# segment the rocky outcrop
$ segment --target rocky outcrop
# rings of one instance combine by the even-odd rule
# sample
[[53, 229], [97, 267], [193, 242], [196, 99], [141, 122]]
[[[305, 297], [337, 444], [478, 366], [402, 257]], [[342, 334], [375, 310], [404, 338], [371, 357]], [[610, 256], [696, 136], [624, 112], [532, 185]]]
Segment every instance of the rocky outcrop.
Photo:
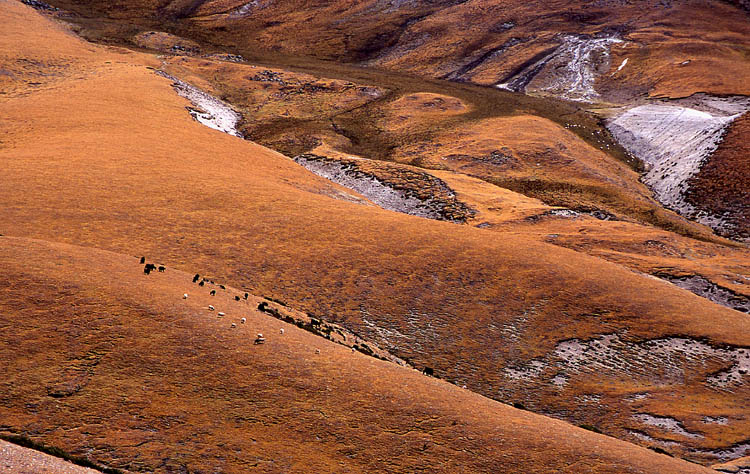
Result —
[[464, 223], [474, 212], [466, 205], [457, 199], [454, 192], [441, 180], [427, 173], [396, 166], [379, 169], [366, 168], [357, 160], [342, 161], [311, 154], [295, 156], [294, 161], [316, 174], [355, 191], [385, 209], [426, 218]]

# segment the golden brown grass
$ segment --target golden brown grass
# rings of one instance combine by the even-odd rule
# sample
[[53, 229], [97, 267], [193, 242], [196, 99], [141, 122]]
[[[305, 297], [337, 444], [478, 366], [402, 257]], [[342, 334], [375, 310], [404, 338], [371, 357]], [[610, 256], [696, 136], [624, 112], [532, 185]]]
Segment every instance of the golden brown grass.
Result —
[[[20, 239], [4, 239], [4, 315], [33, 318], [28, 326], [7, 323], [14, 381], [13, 404], [2, 404], [12, 427], [79, 450], [92, 445], [105, 462], [117, 456], [145, 469], [159, 469], [165, 452], [181, 451], [168, 461], [169, 467], [210, 461], [212, 466], [238, 471], [249, 468], [246, 459], [273, 470], [263, 451], [280, 460], [290, 448], [277, 440], [292, 440], [298, 457], [284, 460], [290, 470], [331, 470], [342, 462], [354, 472], [392, 463], [394, 445], [407, 446], [394, 471], [408, 472], [435, 464], [421, 450], [426, 442], [416, 420], [427, 423], [429, 436], [447, 433], [438, 445], [447, 470], [464, 462], [474, 470], [535, 469], [554, 462], [561, 469], [610, 469], [605, 447], [584, 459], [580, 450], [602, 439], [582, 430], [553, 438], [574, 447], [547, 449], [539, 423], [516, 435], [526, 425], [496, 402], [418, 375], [368, 359], [359, 367], [348, 349], [325, 346], [332, 364], [313, 363], [315, 355], [282, 345], [266, 359], [258, 358], [241, 333], [193, 319], [194, 299], [180, 300], [188, 277], [173, 270], [207, 273], [230, 285], [288, 301], [298, 308], [340, 323], [420, 366], [431, 365], [440, 376], [492, 398], [523, 402], [541, 413], [572, 406], [594, 386], [614, 401], [645, 384], [600, 372], [572, 381], [561, 395], [546, 384], [531, 392], [505, 377], [501, 369], [549, 354], [560, 340], [617, 332], [637, 340], [678, 334], [720, 345], [746, 345], [750, 324], [745, 316], [605, 260], [542, 242], [523, 225], [498, 232], [411, 217], [330, 197], [347, 191], [305, 171], [284, 156], [252, 143], [208, 129], [193, 121], [168, 81], [147, 68], [161, 66], [153, 56], [85, 44], [17, 3], [0, 3], [5, 33], [0, 38], [3, 65], [24, 80], [45, 77], [39, 87], [2, 84], [3, 144], [0, 152], [5, 168], [0, 178], [0, 232]], [[714, 366], [692, 371], [682, 384], [654, 387], [648, 407], [692, 420], [711, 410], [742, 413], [749, 385], [737, 387], [735, 393], [713, 391], [700, 382]], [[38, 391], [71, 369], [74, 376], [91, 365], [109, 367], [83, 389], [89, 393], [58, 406]], [[631, 413], [621, 401], [595, 410], [577, 412], [570, 418], [622, 437]], [[746, 417], [673, 451], [686, 456], [688, 447], [712, 447], [742, 441], [749, 428]], [[149, 257], [169, 265], [168, 273], [144, 282], [139, 266], [93, 250], [72, 250], [63, 243]], [[439, 421], [462, 415], [477, 426], [465, 436], [430, 421], [440, 405]], [[673, 462], [619, 443], [628, 462]], [[94, 413], [86, 431], [44, 430], [78, 425], [89, 408]], [[669, 401], [675, 392], [701, 402], [677, 410]], [[510, 336], [489, 329], [510, 326], [525, 318], [529, 323]], [[58, 62], [66, 64], [66, 74], [46, 76]], [[495, 448], [511, 438], [518, 451]], [[25, 404], [32, 398], [39, 401], [40, 416]], [[456, 454], [449, 446], [455, 441], [469, 444]], [[724, 260], [746, 257], [727, 248]], [[295, 430], [293, 412], [306, 413]], [[29, 58], [37, 62], [34, 70], [24, 70]], [[674, 470], [700, 468], [680, 462]], [[278, 379], [292, 381], [269, 390]], [[154, 442], [151, 428], [165, 436]], [[30, 243], [29, 238], [62, 244]], [[132, 417], [144, 412], [148, 423]], [[404, 393], [404, 383], [418, 394]], [[250, 407], [264, 415], [259, 422]], [[32, 363], [54, 358], [49, 365]]]

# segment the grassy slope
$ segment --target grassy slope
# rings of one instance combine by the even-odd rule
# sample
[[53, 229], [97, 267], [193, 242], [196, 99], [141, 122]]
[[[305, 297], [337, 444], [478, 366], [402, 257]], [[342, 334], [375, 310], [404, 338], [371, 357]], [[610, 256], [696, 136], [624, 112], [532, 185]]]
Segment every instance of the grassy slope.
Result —
[[750, 178], [750, 115], [745, 114], [730, 127], [724, 140], [708, 162], [703, 166], [698, 174], [691, 179], [687, 198], [691, 203], [716, 215], [722, 215], [726, 213], [735, 216], [730, 219], [731, 224], [737, 227], [738, 234], [750, 239], [750, 191], [746, 188]]
[[[42, 83], [28, 90], [13, 82], [2, 99], [5, 135], [1, 154], [6, 166], [0, 189], [2, 233], [103, 248], [130, 254], [150, 254], [173, 267], [208, 272], [231, 284], [295, 301], [300, 307], [339, 320], [371, 337], [383, 335], [363, 321], [403, 335], [389, 341], [395, 350], [421, 364], [431, 365], [445, 378], [462, 381], [483, 394], [522, 398], [499, 370], [507, 364], [521, 363], [550, 351], [559, 340], [627, 329], [631, 338], [677, 334], [705, 338], [718, 344], [747, 344], [748, 322], [735, 313], [598, 259], [533, 241], [522, 235], [502, 234], [409, 217], [330, 198], [331, 186], [267, 149], [210, 130], [192, 121], [168, 83], [144, 66], [158, 64], [149, 56], [108, 51], [82, 43], [50, 26], [13, 2], [2, 5], [7, 34], [2, 37], [5, 67], [24, 80]], [[534, 325], [513, 341], [486, 337], [487, 326], [505, 324], [525, 314], [534, 314]], [[616, 405], [583, 421], [606, 424], [607, 431], [620, 434], [628, 414]], [[745, 425], [741, 421], [710, 434], [701, 444], [711, 446], [741, 441]], [[737, 413], [745, 388], [736, 393], [715, 394], [714, 403]], [[695, 376], [678, 389], [699, 397], [710, 395]], [[572, 401], [590, 381], [607, 382], [607, 374], [593, 374], [581, 388], [572, 385], [564, 400]], [[661, 387], [652, 403], [657, 406], [675, 387]], [[704, 406], [699, 404], [680, 416], [700, 418]], [[27, 68], [25, 58], [34, 58], [34, 68]], [[553, 401], [539, 400], [538, 410]], [[48, 73], [62, 63], [58, 75]]]
[[[368, 357], [266, 316], [254, 309], [258, 299], [238, 302], [231, 300], [232, 288], [213, 297], [190, 281], [192, 275], [171, 269], [145, 277], [135, 257], [41, 241], [4, 237], [0, 239], [0, 259], [3, 269], [0, 303], [4, 343], [0, 355], [7, 368], [0, 411], [4, 430], [19, 431], [115, 467], [138, 471], [188, 471], [257, 472], [415, 472], [428, 469], [440, 472], [548, 472], [556, 470], [599, 472], [709, 472], [702, 468], [548, 418], [512, 408], [409, 369]], [[266, 335], [267, 343], [258, 347], [251, 343], [258, 331]], [[209, 302], [227, 314], [222, 319], [205, 309]]]

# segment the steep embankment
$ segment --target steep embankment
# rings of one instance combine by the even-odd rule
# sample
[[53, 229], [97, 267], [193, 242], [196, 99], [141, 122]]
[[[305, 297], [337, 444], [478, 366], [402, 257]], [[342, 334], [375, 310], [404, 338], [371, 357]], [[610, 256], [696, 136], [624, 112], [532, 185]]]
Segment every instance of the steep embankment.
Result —
[[730, 126], [723, 141], [713, 155], [689, 181], [686, 196], [686, 201], [700, 210], [710, 215], [721, 216], [725, 222], [726, 234], [734, 235], [746, 241], [750, 240], [750, 191], [747, 186], [750, 181], [750, 114], [745, 114]]

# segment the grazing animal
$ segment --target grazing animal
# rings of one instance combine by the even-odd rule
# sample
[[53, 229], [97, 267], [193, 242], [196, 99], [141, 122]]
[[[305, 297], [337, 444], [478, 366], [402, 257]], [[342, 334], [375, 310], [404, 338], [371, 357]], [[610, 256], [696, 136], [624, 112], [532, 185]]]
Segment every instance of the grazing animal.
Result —
[[164, 272], [165, 270], [165, 266], [161, 265], [158, 267], [158, 271], [160, 272]]
[[425, 367], [422, 372], [425, 375], [430, 376], [434, 376], [434, 369], [430, 367]]
[[320, 350], [318, 349], [316, 349], [315, 352], [316, 354], [320, 354]]
[[193, 279], [193, 283], [197, 282], [199, 280], [200, 276], [199, 274], [196, 274]]
[[220, 284], [219, 287], [223, 290], [227, 289], [226, 288], [224, 285]]
[[200, 287], [201, 285], [201, 287], [205, 285], [205, 281], [201, 281], [199, 284]]
[[145, 256], [142, 256], [140, 259], [140, 264], [145, 264], [145, 260], [146, 260]]
[[236, 301], [240, 301], [240, 297], [239, 296], [235, 296], [234, 298]]
[[280, 330], [280, 334], [281, 334], [283, 335], [285, 331], [282, 327]]
[[246, 322], [246, 318], [241, 318], [241, 324], [245, 324]]
[[208, 305], [209, 312], [210, 311], [214, 311], [215, 309], [212, 305]]
[[216, 290], [211, 290], [210, 293], [211, 297], [212, 296], [216, 295]]
[[148, 263], [150, 264], [146, 264], [144, 268], [144, 273], [148, 275], [152, 271], [156, 269], [156, 267], [154, 264]]
[[231, 323], [231, 328], [235, 328], [237, 327], [236, 323]]
[[244, 299], [247, 300], [249, 295], [247, 294], [249, 293], [244, 293]]
[[269, 305], [265, 302], [261, 302], [258, 306], [258, 310], [264, 312], [265, 312], [268, 306]]
[[224, 312], [220, 312], [216, 315], [219, 317], [221, 317], [225, 316], [225, 313]]
[[188, 294], [186, 293], [184, 294], [183, 295], [183, 299], [187, 299], [188, 298]]
[[260, 333], [259, 333], [256, 338], [254, 342], [254, 344], [264, 344], [265, 340], [262, 334]]

